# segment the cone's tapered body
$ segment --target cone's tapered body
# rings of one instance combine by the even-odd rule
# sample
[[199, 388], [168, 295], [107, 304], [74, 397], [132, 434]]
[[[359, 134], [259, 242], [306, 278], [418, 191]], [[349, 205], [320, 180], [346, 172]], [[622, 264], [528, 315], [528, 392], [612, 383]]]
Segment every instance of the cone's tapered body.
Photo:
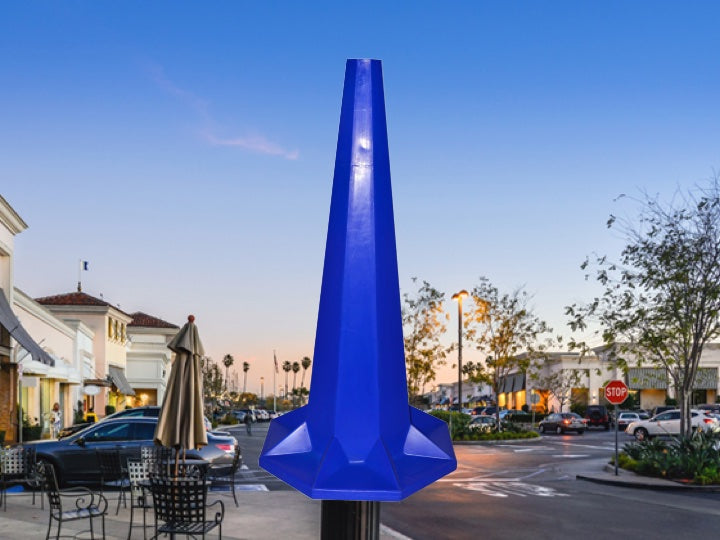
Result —
[[312, 373], [311, 396], [307, 405], [272, 421], [260, 459], [260, 466], [310, 497], [320, 499], [375, 500], [400, 500], [454, 470], [456, 462], [446, 423], [408, 405], [387, 136], [381, 66], [378, 60], [348, 60], [346, 70]]

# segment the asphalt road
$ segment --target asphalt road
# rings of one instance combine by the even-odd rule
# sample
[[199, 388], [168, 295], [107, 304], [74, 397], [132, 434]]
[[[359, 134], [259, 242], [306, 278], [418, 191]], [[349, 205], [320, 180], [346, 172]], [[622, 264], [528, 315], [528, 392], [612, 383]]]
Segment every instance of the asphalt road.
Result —
[[[591, 431], [583, 435], [549, 435], [536, 442], [488, 446], [466, 445], [455, 447], [458, 463], [457, 471], [399, 503], [384, 503], [381, 512], [382, 523], [401, 535], [417, 540], [446, 538], [461, 539], [579, 539], [586, 540], [616, 538], [684, 539], [715, 538], [720, 532], [720, 494], [663, 492], [603, 485], [575, 479], [577, 473], [599, 470], [615, 450], [613, 432]], [[257, 467], [258, 459], [268, 424], [254, 424], [252, 437], [248, 437], [243, 426], [230, 430], [242, 445], [245, 468], [241, 473], [241, 483], [249, 490], [282, 490], [293, 489]], [[620, 433], [620, 445], [633, 439]]]

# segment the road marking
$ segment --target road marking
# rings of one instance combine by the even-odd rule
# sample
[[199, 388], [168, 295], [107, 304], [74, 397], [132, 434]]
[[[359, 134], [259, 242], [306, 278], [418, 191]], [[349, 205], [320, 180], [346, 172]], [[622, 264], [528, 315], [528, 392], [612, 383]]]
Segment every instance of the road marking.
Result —
[[380, 526], [380, 531], [381, 535], [389, 536], [398, 540], [412, 540], [412, 538], [402, 534], [387, 526], [381, 523]]
[[[262, 484], [235, 484], [235, 491], [269, 491], [266, 485]], [[230, 486], [215, 486], [210, 488], [210, 492], [231, 492]]]
[[478, 492], [491, 497], [500, 498], [507, 498], [511, 496], [528, 497], [526, 496], [547, 497], [566, 497], [569, 495], [551, 488], [518, 481], [514, 479], [503, 480], [495, 479], [482, 482], [454, 483], [453, 485], [466, 490]]
[[585, 454], [556, 454], [551, 457], [560, 458], [586, 458], [590, 456], [586, 454]]

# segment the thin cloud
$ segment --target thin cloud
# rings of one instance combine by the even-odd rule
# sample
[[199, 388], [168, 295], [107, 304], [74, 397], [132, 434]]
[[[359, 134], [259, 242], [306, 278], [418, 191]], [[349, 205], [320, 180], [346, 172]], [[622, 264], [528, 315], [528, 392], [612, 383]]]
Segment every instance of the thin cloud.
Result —
[[289, 160], [296, 160], [299, 156], [299, 150], [289, 150], [261, 135], [230, 137], [221, 137], [216, 135], [215, 121], [210, 113], [210, 102], [178, 86], [166, 76], [163, 67], [156, 65], [152, 65], [147, 68], [151, 78], [160, 88], [172, 95], [192, 109], [202, 118], [204, 126], [200, 134], [205, 141], [214, 146], [236, 147], [253, 153], [274, 156], [279, 156]]
[[204, 137], [211, 145], [216, 146], [239, 147], [257, 153], [271, 155], [281, 156], [289, 160], [296, 160], [299, 156], [299, 151], [295, 150], [289, 151], [261, 136], [253, 136], [229, 138], [220, 138], [211, 133], [205, 133]]

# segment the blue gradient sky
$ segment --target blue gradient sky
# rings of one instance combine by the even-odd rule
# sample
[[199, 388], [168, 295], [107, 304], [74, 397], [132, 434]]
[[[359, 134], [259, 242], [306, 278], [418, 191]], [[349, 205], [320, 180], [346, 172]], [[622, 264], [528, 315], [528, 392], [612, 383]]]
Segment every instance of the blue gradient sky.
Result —
[[[345, 58], [370, 57], [383, 59], [401, 284], [404, 289], [415, 275], [450, 294], [486, 275], [504, 290], [523, 284], [532, 293], [538, 314], [562, 331], [564, 305], [593, 295], [578, 266], [589, 252], [616, 253], [619, 243], [605, 227], [608, 214], [633, 210], [612, 202], [617, 195], [645, 189], [668, 194], [708, 178], [720, 164], [720, 33], [720, 6], [715, 2], [554, 2], [550, 3], [430, 2], [230, 2], [194, 3], [129, 1], [125, 2], [7, 2], [0, 20], [0, 192], [31, 226], [16, 239], [16, 284], [34, 297], [74, 290], [79, 257], [90, 261], [91, 271], [84, 274], [84, 290], [118, 304], [126, 311], [142, 310], [180, 324], [194, 312], [207, 350], [216, 360], [229, 352], [252, 363], [248, 387], [258, 391], [261, 374], [269, 391], [273, 348], [280, 361], [312, 356]], [[448, 368], [439, 380], [454, 378]]]

